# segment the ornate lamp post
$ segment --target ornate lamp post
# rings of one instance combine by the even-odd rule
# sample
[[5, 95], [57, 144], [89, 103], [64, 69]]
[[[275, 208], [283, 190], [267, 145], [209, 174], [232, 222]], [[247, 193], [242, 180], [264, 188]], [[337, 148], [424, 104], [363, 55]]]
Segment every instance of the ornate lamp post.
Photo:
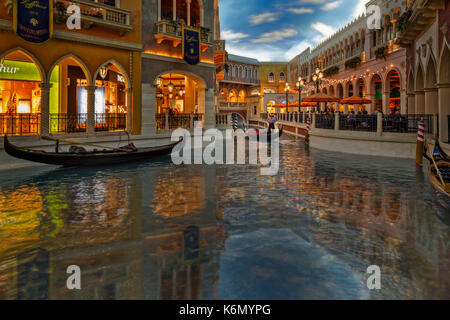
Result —
[[287, 95], [289, 95], [290, 87], [288, 83], [287, 82], [285, 87], [286, 99], [286, 107], [288, 115], [289, 113], [289, 107], [288, 102], [289, 104], [288, 100], [289, 96]]
[[298, 77], [298, 81], [297, 81], [296, 85], [298, 89], [299, 97], [299, 113], [301, 113], [301, 93], [302, 89], [305, 84], [304, 80], [300, 77]]
[[[319, 87], [321, 83], [322, 77], [323, 79], [323, 73], [319, 70], [321, 69], [317, 68], [314, 75], [313, 75], [312, 79], [316, 86], [316, 92], [318, 95], [319, 91]], [[320, 106], [318, 101], [317, 104], [317, 110], [320, 110]]]

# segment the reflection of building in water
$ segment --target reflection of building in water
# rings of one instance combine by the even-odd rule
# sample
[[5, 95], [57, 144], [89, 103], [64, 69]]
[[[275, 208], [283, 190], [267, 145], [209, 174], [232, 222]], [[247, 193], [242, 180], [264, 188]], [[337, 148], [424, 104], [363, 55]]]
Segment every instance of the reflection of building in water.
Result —
[[[314, 174], [304, 175], [300, 178], [287, 179], [286, 188], [298, 190], [298, 198], [290, 204], [306, 215], [302, 216], [302, 224], [291, 224], [293, 231], [301, 235], [312, 233], [314, 241], [328, 251], [346, 261], [351, 261], [355, 258], [364, 262], [355, 273], [360, 273], [361, 279], [365, 281], [367, 267], [374, 264], [382, 267], [383, 279], [383, 287], [387, 292], [400, 294], [391, 298], [409, 297], [422, 298], [444, 297], [449, 295], [450, 282], [449, 278], [450, 262], [449, 248], [450, 242], [449, 228], [438, 219], [426, 205], [423, 199], [412, 198], [408, 185], [394, 185], [381, 175], [373, 176], [370, 180], [333, 171], [317, 167]], [[302, 206], [304, 198], [308, 198], [308, 206]], [[371, 293], [376, 297], [377, 293]]]
[[43, 202], [42, 195], [38, 188], [34, 187], [24, 187], [18, 188], [12, 192], [2, 192], [0, 195], [0, 257], [12, 248], [16, 247], [20, 244], [39, 241], [40, 235], [39, 229], [40, 221], [40, 216], [43, 206]]
[[[197, 237], [197, 241], [187, 241], [186, 236], [187, 229], [179, 232], [146, 238], [144, 244], [144, 255], [143, 260], [144, 264], [143, 293], [145, 299], [217, 299], [219, 264], [219, 256], [213, 253], [218, 241], [223, 242], [223, 236], [218, 228], [214, 227], [206, 228], [198, 229], [198, 233], [190, 236]], [[194, 245], [198, 242], [198, 246]]]
[[[200, 297], [209, 298], [216, 297], [219, 268], [216, 245], [224, 242], [220, 227], [216, 225], [215, 207], [207, 208], [207, 199], [214, 203], [213, 172], [200, 167], [182, 177], [166, 170], [159, 171], [137, 172], [131, 175], [102, 177], [93, 175], [72, 186], [61, 182], [68, 178], [58, 179], [52, 178], [33, 189], [17, 189], [16, 193], [3, 193], [0, 211], [10, 207], [23, 213], [22, 217], [28, 217], [23, 226], [11, 224], [0, 230], [0, 236], [16, 228], [15, 243], [10, 243], [0, 250], [0, 299], [34, 298], [65, 299], [153, 299], [177, 297], [194, 298]], [[66, 272], [69, 265], [80, 266], [82, 274], [82, 290], [67, 290], [66, 282], [69, 276]], [[23, 259], [33, 248], [48, 253], [48, 259]], [[160, 201], [165, 202], [168, 194], [175, 195], [174, 205], [150, 206]], [[28, 194], [26, 201], [18, 202], [15, 194], [22, 196]], [[40, 280], [36, 285], [32, 285], [34, 275], [38, 275]], [[31, 273], [34, 265], [38, 267], [39, 273]], [[144, 226], [143, 219], [149, 219], [153, 222]], [[35, 238], [27, 237], [35, 232]], [[169, 188], [161, 188], [165, 183]], [[174, 211], [165, 211], [169, 207]]]
[[154, 197], [151, 206], [153, 210], [153, 213], [167, 217], [174, 217], [192, 214], [197, 212], [204, 208], [206, 202], [205, 183], [205, 178], [194, 174], [187, 176], [189, 177], [178, 175], [174, 172], [163, 176], [161, 174], [154, 183]]

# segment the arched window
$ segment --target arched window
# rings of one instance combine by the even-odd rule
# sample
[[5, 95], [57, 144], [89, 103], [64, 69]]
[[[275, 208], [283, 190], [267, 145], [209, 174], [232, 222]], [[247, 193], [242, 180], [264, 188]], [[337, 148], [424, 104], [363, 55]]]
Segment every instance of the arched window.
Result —
[[280, 83], [281, 82], [285, 82], [286, 81], [284, 72], [281, 72], [279, 76]]
[[270, 83], [274, 83], [275, 81], [275, 76], [273, 72], [270, 72], [268, 76], [268, 82]]

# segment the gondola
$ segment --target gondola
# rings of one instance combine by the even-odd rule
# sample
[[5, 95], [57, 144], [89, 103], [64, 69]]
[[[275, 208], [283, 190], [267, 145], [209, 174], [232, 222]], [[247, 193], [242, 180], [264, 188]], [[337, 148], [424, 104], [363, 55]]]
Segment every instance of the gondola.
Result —
[[425, 143], [425, 150], [424, 155], [430, 162], [428, 174], [430, 181], [436, 189], [445, 195], [450, 197], [450, 158], [445, 152], [440, 145], [438, 139], [436, 139], [436, 143], [432, 152], [427, 143]]
[[[248, 133], [248, 131], [246, 131], [246, 138], [249, 139], [253, 134], [253, 136], [256, 135], [257, 136], [257, 140], [258, 142], [262, 140], [261, 136], [264, 135], [266, 135], [266, 139], [267, 143], [271, 143], [272, 135], [272, 134], [276, 134], [276, 131], [263, 130], [261, 131], [257, 131], [254, 133]], [[283, 134], [283, 125], [279, 130], [279, 139]]]
[[7, 154], [13, 157], [34, 162], [52, 165], [56, 165], [66, 167], [90, 167], [107, 165], [122, 164], [137, 161], [149, 160], [156, 157], [170, 154], [175, 146], [183, 141], [181, 138], [179, 142], [161, 146], [146, 148], [136, 148], [131, 144], [125, 147], [109, 150], [102, 150], [86, 151], [82, 148], [71, 148], [71, 152], [58, 152], [58, 146], [54, 152], [49, 152], [14, 146], [8, 139], [6, 135], [4, 138], [4, 148]]

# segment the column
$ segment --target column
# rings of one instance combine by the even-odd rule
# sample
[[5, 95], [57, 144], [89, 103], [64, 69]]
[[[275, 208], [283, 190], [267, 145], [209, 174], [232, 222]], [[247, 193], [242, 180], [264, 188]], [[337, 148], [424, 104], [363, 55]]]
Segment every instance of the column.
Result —
[[410, 93], [408, 94], [407, 95], [408, 113], [409, 114], [414, 114], [416, 113], [415, 108], [415, 95]]
[[46, 83], [42, 83], [38, 85], [41, 89], [41, 113], [40, 132], [41, 136], [46, 136], [49, 134], [50, 130], [50, 112], [49, 108], [50, 98], [50, 90], [52, 86], [52, 84]]
[[389, 107], [390, 101], [390, 91], [386, 91], [383, 93], [382, 102], [382, 110], [384, 114], [389, 114], [390, 112], [390, 105]]
[[366, 109], [369, 114], [372, 114], [375, 110], [375, 95], [373, 94], [366, 94], [366, 97], [367, 99], [372, 101], [372, 103], [367, 105], [366, 104]]
[[95, 94], [96, 86], [86, 86], [87, 94], [87, 134], [90, 135], [95, 135]]
[[176, 0], [173, 0], [173, 21], [176, 21]]
[[337, 112], [334, 114], [335, 118], [335, 126], [334, 130], [336, 131], [340, 130], [340, 116], [339, 112]]
[[438, 109], [438, 89], [436, 88], [426, 88], [428, 89], [424, 89], [425, 93], [425, 114], [437, 114], [439, 110]]
[[425, 95], [424, 91], [416, 91], [415, 94], [415, 110], [416, 114], [425, 114]]
[[156, 134], [156, 88], [151, 84], [142, 83], [142, 135]]
[[187, 25], [190, 26], [191, 26], [191, 9], [190, 4], [191, 6], [191, 0], [186, 0], [187, 8]]
[[126, 128], [127, 132], [131, 133], [132, 127], [132, 108], [133, 110], [132, 101], [132, 92], [133, 94], [132, 88], [128, 88], [127, 91], [127, 117]]
[[450, 99], [450, 83], [445, 84], [438, 84], [439, 108], [439, 136], [442, 142], [450, 141], [448, 117], [450, 114], [450, 108], [448, 107]]
[[407, 96], [406, 89], [402, 89], [400, 92], [400, 105], [401, 109], [400, 111], [402, 115], [407, 114]]
[[215, 122], [214, 101], [214, 89], [210, 88], [206, 89], [205, 90], [205, 104], [204, 123], [205, 129], [215, 128]]
[[349, 113], [349, 109], [348, 104], [345, 104], [343, 105], [344, 109], [343, 107], [344, 111], [343, 109], [344, 114], [348, 114]]

